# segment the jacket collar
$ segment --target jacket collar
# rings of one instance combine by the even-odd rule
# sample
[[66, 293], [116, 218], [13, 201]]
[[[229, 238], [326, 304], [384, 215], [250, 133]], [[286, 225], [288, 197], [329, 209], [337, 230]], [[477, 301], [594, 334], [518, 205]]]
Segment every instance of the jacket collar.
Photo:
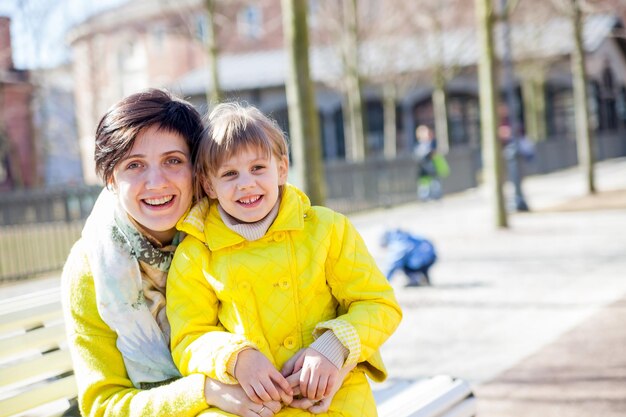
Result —
[[[188, 214], [178, 222], [177, 228], [182, 231], [198, 239], [209, 247], [213, 251], [245, 242], [244, 238], [224, 225], [219, 213], [216, 203], [210, 204], [209, 200], [205, 197], [192, 207]], [[311, 207], [310, 200], [303, 192], [293, 185], [286, 184], [284, 188], [278, 215], [266, 234], [281, 231], [301, 230], [304, 226], [304, 219]]]

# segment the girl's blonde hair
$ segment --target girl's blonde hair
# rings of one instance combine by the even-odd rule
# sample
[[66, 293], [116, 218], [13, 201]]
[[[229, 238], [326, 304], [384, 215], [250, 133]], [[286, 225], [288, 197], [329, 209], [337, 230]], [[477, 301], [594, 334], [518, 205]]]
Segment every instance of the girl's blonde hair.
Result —
[[208, 180], [210, 175], [216, 175], [219, 168], [225, 161], [241, 151], [250, 148], [261, 151], [266, 158], [272, 155], [278, 159], [288, 156], [288, 145], [284, 134], [276, 122], [265, 115], [255, 107], [247, 104], [235, 102], [228, 102], [217, 105], [209, 115], [207, 125], [203, 130], [199, 146], [194, 172], [194, 186], [196, 195], [198, 199], [205, 195], [203, 186]]

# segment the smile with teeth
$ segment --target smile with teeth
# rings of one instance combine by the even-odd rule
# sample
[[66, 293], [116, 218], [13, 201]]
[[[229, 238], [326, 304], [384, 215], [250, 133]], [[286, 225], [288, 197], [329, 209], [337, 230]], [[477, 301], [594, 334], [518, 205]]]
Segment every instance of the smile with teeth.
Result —
[[260, 195], [255, 195], [257, 196], [251, 196], [243, 198], [238, 200], [241, 204], [243, 204], [247, 205], [252, 204], [258, 201], [261, 197]]
[[142, 200], [147, 204], [153, 206], [158, 206], [163, 205], [169, 202], [173, 199], [174, 195], [168, 195], [170, 196], [165, 196], [157, 198], [146, 199]]

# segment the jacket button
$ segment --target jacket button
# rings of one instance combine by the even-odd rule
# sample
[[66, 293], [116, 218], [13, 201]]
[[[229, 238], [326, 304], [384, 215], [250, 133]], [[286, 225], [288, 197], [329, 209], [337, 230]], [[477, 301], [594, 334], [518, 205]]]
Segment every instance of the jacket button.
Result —
[[250, 282], [244, 281], [239, 284], [239, 288], [244, 291], [249, 291], [251, 288]]
[[274, 239], [276, 242], [280, 242], [284, 240], [285, 238], [285, 232], [276, 232], [274, 235]]
[[288, 280], [284, 279], [285, 280], [280, 281], [279, 286], [280, 284], [280, 288], [285, 290], [290, 288], [290, 282]]
[[291, 336], [288, 337], [284, 339], [284, 346], [289, 349], [293, 349], [295, 346], [295, 338]]

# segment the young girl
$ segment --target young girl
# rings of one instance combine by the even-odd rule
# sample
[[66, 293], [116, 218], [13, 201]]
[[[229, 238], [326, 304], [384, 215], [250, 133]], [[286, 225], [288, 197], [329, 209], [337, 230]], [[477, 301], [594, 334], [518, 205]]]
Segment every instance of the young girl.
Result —
[[[329, 415], [376, 416], [376, 408], [366, 374], [376, 381], [384, 380], [387, 374], [377, 350], [399, 324], [401, 312], [391, 287], [376, 265], [360, 236], [345, 216], [323, 207], [312, 207], [306, 195], [286, 182], [288, 169], [288, 149], [284, 136], [276, 124], [253, 107], [229, 103], [217, 106], [211, 114], [200, 145], [195, 171], [196, 190], [203, 190], [211, 198], [201, 200], [177, 226], [188, 234], [175, 254], [168, 280], [167, 295], [167, 313], [171, 324], [173, 358], [183, 375], [200, 372], [223, 382], [240, 384], [252, 400], [258, 402], [282, 399], [286, 405], [299, 393], [310, 401], [302, 403], [295, 400], [277, 416], [308, 415], [317, 409], [302, 410], [297, 408], [330, 398]], [[346, 375], [342, 385], [340, 380], [357, 363], [356, 368]], [[284, 375], [277, 371], [286, 364]], [[294, 381], [294, 391], [288, 381]]]

